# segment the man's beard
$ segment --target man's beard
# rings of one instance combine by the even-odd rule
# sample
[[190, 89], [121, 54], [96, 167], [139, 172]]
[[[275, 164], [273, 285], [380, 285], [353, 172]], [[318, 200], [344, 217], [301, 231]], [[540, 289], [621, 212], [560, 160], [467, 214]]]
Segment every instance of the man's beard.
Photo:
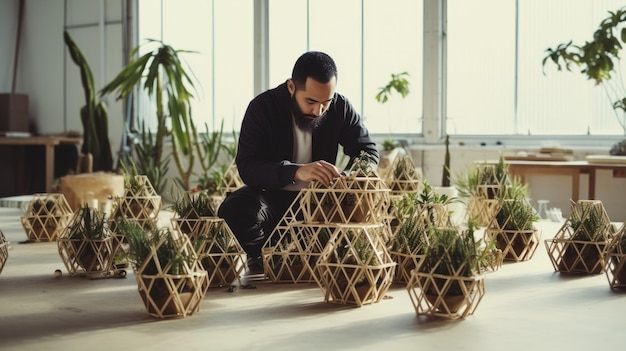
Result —
[[[325, 119], [327, 110], [322, 113], [319, 117], [309, 114], [305, 114], [300, 108], [295, 98], [295, 93], [291, 97], [291, 111], [294, 117], [295, 122], [298, 127], [302, 130], [309, 131], [313, 130], [319, 127]], [[313, 119], [306, 118], [311, 116]]]

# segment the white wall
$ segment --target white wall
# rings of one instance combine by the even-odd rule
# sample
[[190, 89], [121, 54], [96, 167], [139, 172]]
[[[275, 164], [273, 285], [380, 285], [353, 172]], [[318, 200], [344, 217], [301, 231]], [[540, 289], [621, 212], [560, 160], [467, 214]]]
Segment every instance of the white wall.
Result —
[[[54, 134], [74, 131], [82, 133], [82, 127], [79, 110], [85, 103], [79, 68], [73, 62], [69, 56], [63, 38], [63, 33], [66, 28], [85, 55], [94, 75], [95, 88], [98, 90], [111, 80], [123, 67], [122, 38], [122, 0], [46, 0], [44, 1], [25, 1], [16, 86], [16, 92], [29, 95], [29, 117], [38, 134]], [[0, 83], [0, 93], [10, 93], [16, 37], [19, 0], [0, 0]], [[109, 98], [106, 101], [109, 112], [109, 135], [114, 155], [119, 147], [123, 122], [123, 111], [121, 103]], [[103, 37], [98, 25], [102, 13], [106, 24]], [[65, 12], [67, 3], [67, 18]]]

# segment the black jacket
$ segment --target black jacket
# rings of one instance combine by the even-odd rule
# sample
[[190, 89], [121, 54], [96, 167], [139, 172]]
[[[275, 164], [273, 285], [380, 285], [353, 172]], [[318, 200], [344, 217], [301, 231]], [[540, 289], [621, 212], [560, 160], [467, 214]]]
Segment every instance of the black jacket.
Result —
[[[261, 94], [251, 101], [247, 109], [242, 123], [236, 160], [237, 167], [242, 180], [249, 186], [271, 190], [279, 189], [293, 182], [298, 164], [292, 163], [293, 147], [293, 124], [290, 107], [291, 99], [286, 82]], [[313, 131], [312, 140], [312, 160], [323, 160], [335, 164], [337, 159], [338, 145], [342, 146], [345, 154], [352, 160], [363, 150], [372, 155], [374, 160], [378, 163], [378, 151], [359, 115], [347, 99], [340, 94], [335, 93], [325, 119], [320, 126]]]

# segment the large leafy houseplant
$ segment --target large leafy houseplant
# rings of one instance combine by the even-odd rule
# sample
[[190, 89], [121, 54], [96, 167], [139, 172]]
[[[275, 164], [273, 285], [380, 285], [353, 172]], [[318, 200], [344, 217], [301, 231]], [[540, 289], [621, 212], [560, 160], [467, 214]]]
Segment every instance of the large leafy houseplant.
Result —
[[91, 155], [92, 161], [92, 167], [84, 167], [81, 171], [89, 172], [94, 171], [111, 171], [113, 168], [112, 152], [108, 135], [108, 113], [105, 103], [97, 100], [93, 75], [90, 67], [83, 53], [67, 31], [64, 34], [64, 40], [73, 61], [80, 69], [81, 79], [85, 96], [85, 104], [80, 111], [80, 116], [83, 128], [83, 142], [81, 148], [81, 152], [84, 156]]
[[[101, 89], [100, 95], [116, 92], [119, 98], [125, 97], [132, 93], [137, 86], [142, 86], [150, 98], [155, 98], [157, 126], [154, 145], [151, 154], [146, 156], [152, 158], [156, 169], [161, 169], [161, 164], [165, 158], [163, 154], [165, 137], [169, 134], [167, 127], [167, 118], [170, 117], [173, 140], [172, 144], [174, 160], [180, 175], [180, 183], [189, 190], [189, 183], [196, 156], [192, 148], [197, 144], [197, 137], [196, 128], [191, 117], [191, 100], [193, 96], [194, 83], [190, 70], [179, 57], [179, 53], [185, 53], [190, 51], [177, 50], [161, 41], [149, 39], [147, 43], [160, 44], [157, 48], [137, 58], [140, 45], [132, 50], [130, 63], [109, 83]], [[151, 183], [156, 184], [162, 183], [157, 179], [150, 179]], [[182, 161], [183, 156], [187, 158], [186, 168]]]
[[[610, 11], [608, 16], [600, 22], [598, 28], [594, 31], [592, 39], [581, 45], [575, 44], [571, 41], [559, 44], [554, 48], [548, 48], [542, 62], [543, 66], [548, 62], [555, 64], [558, 70], [572, 71], [572, 65], [581, 68], [580, 72], [597, 85], [602, 86], [612, 104], [618, 122], [622, 128], [624, 134], [626, 135], [626, 89], [619, 70], [620, 53], [626, 40], [626, 29], [624, 25], [626, 21], [626, 6], [614, 11]], [[626, 140], [614, 145], [610, 152], [614, 155], [626, 155]], [[622, 111], [621, 116], [618, 110]]]

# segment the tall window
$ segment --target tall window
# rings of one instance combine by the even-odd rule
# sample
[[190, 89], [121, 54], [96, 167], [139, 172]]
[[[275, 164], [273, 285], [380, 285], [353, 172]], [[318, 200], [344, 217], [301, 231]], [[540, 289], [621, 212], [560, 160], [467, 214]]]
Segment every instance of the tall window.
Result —
[[447, 74], [448, 78], [447, 105], [447, 132], [451, 134], [584, 135], [614, 135], [623, 133], [611, 105], [602, 88], [596, 86], [574, 67], [573, 72], [559, 72], [554, 65], [547, 64], [544, 71], [542, 60], [546, 53], [546, 49], [571, 40], [578, 44], [582, 44], [591, 38], [600, 21], [608, 16], [608, 11], [614, 11], [624, 5], [622, 0], [592, 0], [576, 1], [576, 6], [569, 0], [533, 1], [503, 0], [448, 0], [447, 25]]
[[[307, 50], [324, 51], [333, 57], [338, 67], [338, 82], [337, 91], [347, 97], [363, 117], [370, 133], [389, 134], [421, 134], [422, 91], [423, 1], [405, 0], [372, 1], [368, 0], [269, 0], [270, 85], [276, 86], [291, 76], [291, 70], [296, 59]], [[406, 72], [410, 74], [411, 92], [405, 99], [393, 95], [386, 104], [378, 103], [375, 98], [379, 88], [386, 85], [391, 78], [391, 73]]]
[[[141, 45], [148, 38], [161, 40], [175, 49], [193, 51], [193, 53], [179, 53], [180, 58], [188, 64], [197, 79], [196, 87], [197, 91], [192, 102], [192, 114], [198, 128], [202, 132], [206, 123], [210, 131], [219, 128], [223, 120], [225, 131], [239, 130], [241, 119], [250, 100], [253, 96], [253, 1], [164, 0], [160, 2], [152, 0], [139, 0], [139, 40]], [[149, 117], [155, 115], [153, 102], [140, 98], [140, 116], [152, 127], [156, 126], [155, 119]], [[140, 54], [151, 48], [147, 45]]]

